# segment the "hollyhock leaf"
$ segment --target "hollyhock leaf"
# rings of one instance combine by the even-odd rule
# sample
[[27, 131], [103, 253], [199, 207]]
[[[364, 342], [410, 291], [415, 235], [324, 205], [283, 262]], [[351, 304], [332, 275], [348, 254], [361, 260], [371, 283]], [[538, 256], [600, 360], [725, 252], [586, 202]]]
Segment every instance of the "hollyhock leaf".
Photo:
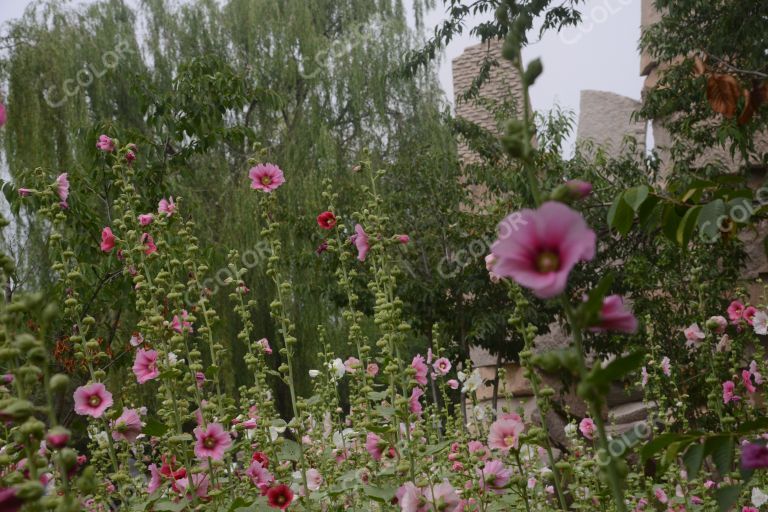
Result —
[[688, 479], [695, 479], [701, 467], [705, 453], [705, 448], [703, 444], [693, 444], [688, 448], [683, 456], [683, 460], [688, 474]]
[[666, 450], [660, 461], [662, 467], [665, 468], [670, 466], [668, 465], [675, 463], [679, 454], [694, 440], [690, 439], [686, 439], [686, 440], [675, 442], [669, 445]]
[[450, 446], [453, 441], [449, 440], [438, 444], [429, 446], [424, 453], [431, 456], [437, 454], [441, 452]]
[[733, 462], [734, 452], [734, 437], [730, 436], [717, 436], [708, 438], [705, 442], [705, 452], [711, 455], [713, 461], [720, 475], [727, 475], [731, 468]]
[[157, 437], [162, 437], [168, 430], [168, 426], [157, 418], [151, 417], [146, 420], [144, 427], [142, 431], [145, 435]]
[[375, 487], [366, 485], [363, 488], [365, 495], [377, 501], [384, 503], [389, 503], [394, 497], [397, 491], [397, 487], [389, 486]]
[[592, 383], [599, 385], [607, 385], [614, 381], [621, 379], [630, 373], [638, 369], [643, 363], [645, 359], [645, 353], [638, 351], [626, 356], [615, 359], [603, 368], [596, 366], [592, 373], [590, 374], [589, 379]]
[[219, 367], [215, 365], [209, 365], [206, 369], [205, 374], [206, 378], [210, 380], [214, 380], [216, 376], [219, 372]]
[[189, 502], [185, 499], [182, 499], [177, 502], [167, 501], [156, 502], [153, 506], [153, 510], [163, 512], [180, 512], [184, 510], [189, 506]]
[[301, 458], [301, 449], [297, 442], [287, 439], [285, 439], [282, 446], [278, 457], [280, 460], [284, 460], [299, 461]]
[[372, 401], [376, 402], [380, 402], [385, 399], [389, 396], [389, 392], [385, 390], [386, 391], [372, 391], [367, 394], [367, 397]]
[[721, 219], [726, 213], [726, 206], [722, 199], [717, 199], [703, 206], [700, 211], [697, 219], [697, 223], [701, 236], [706, 240], [715, 240], [719, 238], [720, 230], [719, 226]]
[[635, 187], [629, 189], [624, 192], [623, 197], [624, 201], [631, 207], [634, 212], [637, 212], [649, 195], [649, 187], [643, 185]]
[[[687, 438], [690, 438], [691, 436], [670, 432], [659, 435], [645, 444], [640, 451], [642, 461], [644, 462], [663, 450], [673, 443], [678, 442]], [[695, 440], [698, 436], [694, 436]]]
[[727, 512], [732, 509], [733, 506], [736, 502], [741, 492], [741, 486], [737, 485], [719, 487], [715, 492], [715, 498], [718, 504], [718, 508], [720, 512]]
[[766, 430], [768, 430], [768, 417], [764, 417], [758, 419], [743, 423], [734, 433], [739, 434], [756, 434], [761, 433]]
[[702, 207], [698, 205], [689, 209], [683, 217], [676, 231], [675, 239], [680, 246], [685, 250], [692, 237], [693, 231], [696, 225], [696, 220]]
[[388, 406], [382, 406], [380, 405], [375, 408], [376, 413], [382, 417], [386, 419], [390, 418], [394, 415], [396, 411], [395, 411], [394, 407]]

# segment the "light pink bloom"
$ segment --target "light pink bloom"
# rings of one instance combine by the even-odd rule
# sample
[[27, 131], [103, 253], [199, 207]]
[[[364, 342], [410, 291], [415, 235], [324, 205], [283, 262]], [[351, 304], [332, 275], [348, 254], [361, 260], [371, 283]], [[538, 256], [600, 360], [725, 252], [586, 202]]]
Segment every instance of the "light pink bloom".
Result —
[[744, 309], [742, 317], [749, 325], [752, 325], [752, 320], [757, 311], [756, 307], [749, 306]]
[[589, 261], [595, 257], [596, 234], [589, 228], [581, 214], [559, 202], [549, 201], [540, 206], [537, 210], [526, 209], [508, 216], [499, 226], [499, 239], [491, 246], [492, 253], [497, 259], [493, 267], [493, 272], [502, 277], [510, 277], [522, 286], [531, 289], [538, 298], [550, 298], [561, 294], [566, 288], [569, 273], [579, 261]]
[[477, 456], [481, 460], [485, 460], [490, 456], [490, 452], [486, 446], [481, 442], [476, 440], [472, 440], [467, 443], [467, 448], [469, 453]]
[[280, 187], [285, 181], [283, 171], [276, 165], [269, 163], [264, 164], [260, 164], [250, 169], [249, 176], [252, 181], [251, 188], [257, 190], [269, 193]]
[[425, 493], [428, 495], [429, 501], [433, 506], [435, 511], [436, 510], [443, 512], [458, 512], [460, 505], [460, 499], [455, 490], [447, 480], [445, 480], [439, 484], [426, 489]]
[[194, 429], [196, 440], [194, 451], [196, 457], [203, 460], [209, 457], [214, 460], [222, 460], [225, 452], [231, 445], [232, 441], [230, 436], [219, 423], [209, 423], [206, 428], [198, 427]]
[[162, 481], [162, 476], [159, 470], [155, 464], [150, 464], [148, 467], [151, 477], [148, 485], [147, 492], [150, 494], [154, 493], [156, 490], [160, 488]]
[[102, 229], [101, 237], [102, 239], [100, 247], [103, 252], [109, 252], [113, 250], [116, 242], [116, 238], [113, 233], [110, 227], [106, 227]]
[[458, 380], [454, 379], [451, 379], [446, 382], [446, 383], [451, 389], [455, 390], [459, 388], [459, 384]]
[[579, 429], [583, 436], [590, 441], [594, 439], [594, 435], [596, 431], [596, 426], [591, 418], [585, 418], [581, 420], [579, 425]]
[[138, 219], [141, 226], [145, 226], [149, 225], [153, 222], [154, 218], [154, 216], [151, 212], [146, 214], [142, 214], [138, 216]]
[[[201, 473], [193, 473], [187, 477], [179, 479], [175, 482], [178, 489], [179, 494], [186, 497], [189, 500], [193, 499], [191, 489], [193, 488], [196, 496], [202, 498], [208, 497], [209, 478], [207, 474]], [[191, 488], [190, 487], [190, 479], [191, 481]]]
[[189, 332], [193, 332], [192, 324], [188, 320], [189, 314], [186, 310], [182, 310], [181, 314], [181, 318], [175, 314], [171, 322], [171, 328], [175, 331], [182, 334], [184, 330], [188, 330]]
[[124, 409], [120, 417], [115, 420], [112, 425], [112, 436], [115, 441], [125, 440], [131, 443], [135, 442], [142, 429], [142, 423], [139, 414], [133, 409]]
[[270, 355], [273, 353], [271, 347], [267, 338], [263, 338], [259, 340], [258, 339], [257, 344], [261, 346], [265, 354]]
[[139, 349], [136, 354], [135, 362], [132, 368], [138, 383], [142, 384], [159, 376], [159, 372], [157, 362], [158, 353], [154, 350]]
[[427, 384], [427, 378], [428, 368], [422, 355], [418, 354], [412, 359], [411, 367], [416, 371], [414, 378], [418, 384], [423, 386]]
[[723, 390], [722, 397], [723, 395], [723, 403], [727, 404], [732, 401], [736, 401], [740, 400], [740, 397], [734, 394], [735, 387], [735, 383], [729, 380], [724, 382], [723, 382], [722, 386]]
[[199, 388], [205, 387], [204, 386], [206, 379], [204, 372], [195, 372], [195, 375], [196, 385]]
[[315, 491], [319, 490], [323, 482], [323, 478], [319, 471], [315, 468], [311, 468], [306, 472], [307, 482], [307, 488], [311, 491]]
[[645, 366], [644, 365], [641, 369], [641, 384], [643, 388], [647, 386], [649, 378], [649, 375]]
[[0, 127], [1, 127], [6, 124], [7, 120], [7, 115], [6, 108], [4, 104], [0, 102]]
[[412, 414], [421, 415], [423, 411], [422, 405], [419, 400], [424, 394], [420, 387], [415, 387], [412, 391], [412, 393], [409, 399], [409, 408]]
[[527, 482], [527, 485], [528, 489], [534, 489], [536, 485], [537, 481], [538, 480], [534, 477], [530, 477]]
[[758, 370], [757, 364], [755, 360], [752, 360], [749, 366], [749, 371], [755, 383], [759, 385], [763, 383], [763, 378], [761, 374]]
[[664, 490], [661, 488], [657, 488], [654, 490], [654, 494], [656, 498], [660, 503], [665, 504], [668, 502], [668, 497]]
[[358, 251], [358, 261], [365, 261], [368, 252], [370, 248], [369, 243], [369, 238], [363, 228], [360, 224], [355, 224], [355, 235], [352, 236], [351, 239]]
[[686, 340], [686, 347], [691, 348], [695, 348], [699, 346], [701, 342], [705, 337], [705, 333], [701, 330], [697, 323], [695, 323], [683, 330]]
[[57, 190], [59, 196], [60, 202], [60, 206], [63, 208], [68, 208], [67, 200], [69, 195], [69, 191], [70, 185], [68, 179], [68, 173], [63, 173], [58, 176], [56, 180]]
[[671, 376], [671, 365], [670, 360], [666, 355], [662, 360], [660, 364], [663, 374], [668, 377]]
[[386, 448], [386, 443], [376, 434], [368, 431], [366, 438], [365, 448], [371, 456], [375, 461], [380, 461], [382, 457], [384, 449]]
[[19, 188], [17, 191], [20, 197], [26, 197], [30, 195], [33, 191], [32, 189], [24, 188]]
[[433, 366], [434, 372], [438, 375], [443, 376], [447, 374], [451, 370], [452, 366], [449, 360], [445, 357], [441, 357], [434, 362]]
[[164, 214], [168, 217], [172, 216], [176, 211], [176, 205], [173, 196], [170, 196], [169, 199], [162, 198], [159, 202], [158, 207], [158, 213]]
[[629, 334], [633, 334], [637, 331], [638, 325], [638, 321], [631, 311], [625, 307], [621, 296], [617, 295], [611, 295], [604, 298], [602, 307], [598, 317], [598, 324], [592, 326], [589, 330], [595, 332], [600, 332], [615, 331]]
[[114, 141], [106, 135], [102, 134], [99, 138], [96, 144], [97, 149], [106, 152], [110, 152], [114, 151], [115, 147]]
[[426, 500], [421, 490], [411, 482], [407, 482], [399, 488], [396, 494], [396, 496], [402, 512], [427, 512]]
[[360, 360], [354, 357], [350, 356], [344, 363], [345, 371], [348, 373], [355, 373], [360, 366], [361, 365]]
[[492, 424], [489, 431], [488, 446], [493, 449], [499, 449], [506, 452], [512, 449], [518, 449], [520, 434], [524, 431], [525, 427], [523, 422], [519, 415], [513, 413], [503, 415]]
[[366, 370], [368, 375], [372, 377], [374, 377], [378, 374], [379, 370], [378, 364], [374, 363], [369, 363]]
[[91, 416], [95, 418], [100, 418], [106, 410], [113, 405], [113, 400], [112, 395], [105, 387], [103, 383], [97, 382], [85, 386], [81, 386], [76, 389], [74, 393], [74, 409], [77, 414]]
[[153, 253], [157, 252], [157, 247], [154, 242], [153, 238], [150, 234], [145, 232], [141, 237], [141, 242], [145, 247], [145, 251], [144, 251], [146, 255], [150, 255]]
[[487, 489], [489, 488], [498, 493], [508, 484], [511, 478], [511, 473], [500, 460], [495, 459], [486, 462], [483, 468], [478, 468], [477, 472], [480, 477], [483, 488]]
[[253, 461], [246, 471], [246, 475], [250, 478], [252, 483], [264, 494], [274, 481], [273, 475], [257, 461]]
[[489, 274], [489, 277], [492, 283], [496, 283], [500, 281], [500, 276], [495, 273], [493, 269], [497, 260], [496, 256], [493, 253], [486, 255], [485, 260], [486, 268]]
[[727, 309], [727, 313], [732, 323], [738, 323], [742, 318], [745, 308], [744, 304], [739, 301], [735, 300], [730, 303]]
[[711, 316], [707, 321], [706, 326], [713, 331], [718, 334], [723, 334], [727, 328], [728, 322], [723, 316]]

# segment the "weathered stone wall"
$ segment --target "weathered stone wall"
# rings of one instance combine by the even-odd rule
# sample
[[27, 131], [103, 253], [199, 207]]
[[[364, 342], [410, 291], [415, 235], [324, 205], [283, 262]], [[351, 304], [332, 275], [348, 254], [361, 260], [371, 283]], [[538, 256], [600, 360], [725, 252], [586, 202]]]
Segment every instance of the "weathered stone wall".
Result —
[[627, 137], [634, 138], [638, 143], [637, 147], [641, 155], [645, 148], [647, 127], [645, 121], [637, 121], [632, 119], [632, 114], [640, 108], [641, 102], [610, 92], [586, 90], [580, 92], [580, 112], [577, 130], [577, 144], [583, 145], [587, 140], [602, 148], [609, 156], [617, 156], [622, 153]]

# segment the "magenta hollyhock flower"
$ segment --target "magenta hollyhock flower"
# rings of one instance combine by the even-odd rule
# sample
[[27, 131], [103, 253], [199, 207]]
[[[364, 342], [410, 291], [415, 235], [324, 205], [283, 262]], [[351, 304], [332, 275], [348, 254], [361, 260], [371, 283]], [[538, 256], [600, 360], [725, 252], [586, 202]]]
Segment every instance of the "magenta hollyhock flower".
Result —
[[417, 415], [421, 415], [423, 411], [422, 405], [419, 400], [425, 393], [418, 387], [414, 387], [412, 391], [411, 395], [409, 399], [409, 408], [410, 412]]
[[1, 127], [6, 124], [7, 120], [7, 114], [5, 105], [1, 102], [0, 103], [0, 127]]
[[252, 483], [264, 494], [274, 481], [274, 477], [259, 461], [252, 461], [250, 465], [246, 471], [246, 475], [250, 478]]
[[228, 432], [226, 432], [221, 424], [217, 423], [210, 423], [204, 428], [200, 427], [196, 427], [194, 431], [196, 438], [194, 450], [195, 455], [200, 459], [210, 458], [214, 460], [222, 460], [225, 452], [232, 445], [232, 440]]
[[60, 206], [65, 209], [69, 207], [67, 201], [69, 195], [69, 191], [70, 185], [68, 178], [68, 173], [63, 173], [58, 176], [56, 180], [57, 192], [59, 196], [60, 202]]
[[501, 277], [510, 277], [522, 286], [530, 289], [538, 298], [550, 298], [561, 294], [566, 288], [569, 273], [579, 261], [589, 261], [595, 257], [596, 235], [587, 225], [582, 215], [562, 203], [550, 201], [543, 204], [536, 210], [527, 209], [512, 214], [499, 224], [499, 239], [495, 241], [491, 249], [492, 253], [496, 258], [492, 271]]
[[452, 366], [449, 360], [445, 357], [441, 357], [436, 360], [433, 365], [434, 372], [438, 375], [443, 376], [447, 374], [451, 370]]
[[396, 235], [396, 239], [402, 244], [407, 244], [411, 241], [409, 235], [405, 234], [399, 234], [401, 235]]
[[524, 431], [525, 426], [519, 415], [512, 413], [508, 414], [504, 414], [491, 425], [488, 440], [488, 446], [492, 449], [498, 449], [507, 452], [511, 449], [518, 449], [519, 441], [520, 434]]
[[[189, 476], [175, 481], [176, 486], [180, 495], [185, 496], [188, 500], [192, 500], [192, 488], [196, 496], [200, 498], [206, 498], [208, 495], [209, 479], [207, 474], [201, 473], [194, 473]], [[190, 479], [191, 481], [191, 489], [190, 486]]]
[[268, 505], [273, 508], [278, 508], [282, 510], [286, 510], [293, 500], [294, 494], [290, 487], [284, 484], [279, 484], [268, 489], [266, 493]]
[[140, 417], [136, 410], [132, 409], [124, 409], [121, 415], [112, 423], [112, 436], [115, 441], [125, 440], [131, 443], [135, 442], [137, 438], [141, 433], [142, 429], [142, 422]]
[[154, 350], [137, 349], [135, 361], [132, 369], [137, 379], [138, 383], [142, 384], [159, 377], [159, 372], [157, 363], [158, 353]]
[[97, 149], [106, 152], [110, 152], [114, 151], [115, 147], [114, 141], [106, 135], [102, 134], [99, 138], [96, 144]]
[[762, 444], [756, 443], [747, 443], [741, 447], [741, 466], [745, 469], [761, 469], [768, 468], [768, 447]]
[[136, 154], [132, 151], [130, 150], [126, 152], [125, 157], [126, 162], [130, 165], [136, 160]]
[[366, 371], [369, 376], [374, 377], [378, 374], [379, 370], [379, 366], [375, 363], [369, 363], [367, 366]]
[[363, 228], [360, 224], [356, 224], [355, 229], [355, 235], [351, 238], [358, 251], [358, 261], [365, 261], [368, 252], [370, 248], [369, 242], [369, 238]]
[[753, 322], [753, 318], [757, 312], [756, 308], [752, 306], [749, 306], [745, 308], [743, 312], [742, 317], [750, 326]]
[[455, 490], [447, 480], [443, 480], [440, 484], [427, 488], [426, 491], [429, 501], [433, 506], [435, 510], [446, 512], [457, 512], [460, 507], [460, 499]]
[[264, 192], [269, 193], [275, 190], [285, 183], [284, 173], [278, 166], [270, 163], [264, 163], [256, 166], [250, 169], [249, 176], [252, 181], [251, 188], [255, 190], [260, 190]]
[[188, 310], [182, 310], [181, 314], [181, 318], [175, 314], [171, 322], [171, 328], [178, 333], [182, 334], [184, 330], [189, 330], [189, 332], [193, 332], [193, 328], [191, 322], [188, 321], [189, 315]]
[[733, 300], [730, 304], [727, 309], [727, 313], [730, 320], [734, 323], [738, 323], [742, 318], [745, 307], [743, 303], [737, 300]]
[[113, 233], [110, 227], [105, 227], [102, 231], [101, 236], [102, 240], [100, 246], [101, 250], [104, 252], [109, 252], [113, 250], [116, 242], [116, 238]]
[[371, 456], [375, 461], [380, 461], [382, 457], [384, 450], [387, 445], [377, 434], [368, 431], [366, 438], [365, 448]]
[[199, 372], [195, 372], [196, 387], [200, 388], [204, 387], [206, 380], [205, 373], [197, 371]]
[[481, 485], [486, 489], [490, 488], [499, 493], [510, 482], [511, 477], [511, 473], [500, 460], [494, 459], [486, 462], [483, 468], [478, 468], [477, 471], [481, 481]]
[[145, 251], [144, 251], [146, 255], [150, 255], [157, 252], [157, 247], [154, 242], [153, 238], [150, 234], [145, 232], [141, 237], [141, 242], [145, 247]]
[[[16, 488], [11, 487], [0, 489], [0, 509], [4, 512], [15, 512], [20, 511], [25, 502], [17, 494]], [[0, 107], [2, 107], [1, 103]]]
[[154, 218], [154, 216], [151, 212], [146, 214], [142, 214], [138, 216], [138, 219], [141, 226], [145, 226], [149, 225], [153, 222]]
[[328, 241], [324, 241], [316, 248], [315, 252], [318, 256], [322, 254], [328, 250]]
[[594, 422], [591, 418], [583, 418], [579, 425], [579, 429], [582, 434], [586, 439], [590, 440], [594, 440], [594, 435], [596, 431], [596, 426]]
[[668, 497], [664, 490], [661, 488], [657, 488], [654, 490], [654, 494], [656, 498], [660, 503], [665, 504], [668, 502]]
[[416, 382], [423, 386], [427, 384], [427, 378], [428, 368], [422, 355], [418, 354], [412, 360], [411, 366], [415, 371], [414, 380], [415, 378]]
[[736, 401], [741, 400], [739, 396], [735, 395], [734, 391], [735, 389], [735, 383], [730, 380], [723, 382], [722, 386], [723, 390], [722, 397], [723, 395], [723, 403], [726, 404], [730, 403], [732, 401]]
[[337, 222], [336, 216], [330, 211], [325, 211], [318, 215], [316, 220], [320, 228], [327, 230], [329, 230], [336, 226]]
[[17, 191], [19, 196], [22, 197], [27, 197], [32, 194], [33, 190], [32, 189], [24, 188], [19, 188]]
[[458, 380], [454, 379], [451, 379], [446, 382], [446, 383], [451, 389], [455, 390], [459, 388], [459, 384]]
[[48, 432], [45, 437], [46, 445], [51, 448], [56, 449], [60, 449], [66, 447], [70, 439], [70, 432], [62, 427], [56, 427]]
[[97, 382], [87, 385], [78, 387], [74, 393], [74, 409], [77, 414], [91, 416], [95, 418], [100, 418], [106, 410], [113, 405], [113, 398], [111, 394], [102, 383]]
[[754, 384], [753, 384], [750, 371], [745, 369], [741, 374], [743, 383], [748, 392], [751, 394], [755, 393], [757, 390]]
[[158, 208], [158, 213], [164, 214], [168, 217], [172, 216], [176, 211], [176, 205], [173, 196], [171, 196], [167, 199], [163, 198], [159, 201]]
[[638, 325], [638, 321], [631, 311], [625, 307], [622, 297], [618, 295], [611, 295], [604, 298], [602, 307], [598, 317], [599, 319], [597, 324], [589, 328], [590, 331], [599, 332], [615, 331], [629, 334], [633, 334], [637, 331]]

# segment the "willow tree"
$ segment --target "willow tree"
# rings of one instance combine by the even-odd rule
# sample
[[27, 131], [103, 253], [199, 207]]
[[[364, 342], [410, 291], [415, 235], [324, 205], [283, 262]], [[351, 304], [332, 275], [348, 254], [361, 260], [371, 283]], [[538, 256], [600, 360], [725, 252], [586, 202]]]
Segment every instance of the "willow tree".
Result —
[[[100, 132], [139, 145], [137, 169], [153, 200], [168, 194], [184, 197], [184, 213], [197, 222], [198, 235], [210, 249], [211, 273], [226, 266], [227, 249], [248, 250], [258, 246], [259, 232], [255, 202], [247, 187], [247, 159], [257, 151], [283, 167], [292, 186], [286, 187], [282, 213], [288, 221], [283, 237], [292, 257], [284, 264], [293, 276], [298, 338], [312, 348], [317, 326], [335, 315], [339, 305], [332, 300], [332, 274], [318, 271], [322, 263], [313, 250], [320, 241], [313, 218], [322, 208], [322, 180], [330, 177], [341, 198], [340, 208], [351, 213], [355, 208], [353, 191], [364, 178], [351, 172], [364, 150], [383, 166], [395, 163], [400, 155], [414, 154], [416, 144], [449, 155], [454, 154], [450, 134], [441, 119], [441, 95], [431, 68], [409, 78], [401, 74], [402, 56], [421, 43], [407, 20], [415, 20], [417, 30], [430, 0], [414, 0], [410, 15], [400, 0], [192, 0], [184, 2], [141, 0], [135, 10], [121, 0], [103, 0], [78, 8], [50, 0], [37, 0], [21, 18], [9, 24], [2, 37], [1, 87], [7, 90], [9, 122], [0, 142], [13, 182], [5, 185], [6, 196], [19, 208], [13, 184], [42, 177], [68, 171], [76, 189], [91, 191], [74, 196], [71, 207], [78, 224], [71, 235], [77, 239], [84, 259], [93, 259], [95, 286], [108, 270], [98, 260], [98, 217], [108, 217], [112, 196], [93, 143]], [[51, 278], [44, 251], [45, 226], [32, 226], [27, 259], [42, 283]], [[116, 299], [104, 305], [104, 316], [125, 307], [116, 284], [106, 283], [101, 290]], [[115, 327], [115, 343], [123, 346], [130, 332], [130, 311], [124, 311]], [[252, 290], [267, 290], [270, 284], [257, 265], [249, 274]], [[266, 298], [260, 304], [260, 334], [272, 335]], [[219, 334], [235, 342], [235, 319], [224, 319]], [[304, 370], [313, 363], [314, 349], [302, 351]], [[240, 360], [241, 348], [231, 342], [234, 363]], [[16, 219], [23, 224], [25, 217], [23, 206]]]

